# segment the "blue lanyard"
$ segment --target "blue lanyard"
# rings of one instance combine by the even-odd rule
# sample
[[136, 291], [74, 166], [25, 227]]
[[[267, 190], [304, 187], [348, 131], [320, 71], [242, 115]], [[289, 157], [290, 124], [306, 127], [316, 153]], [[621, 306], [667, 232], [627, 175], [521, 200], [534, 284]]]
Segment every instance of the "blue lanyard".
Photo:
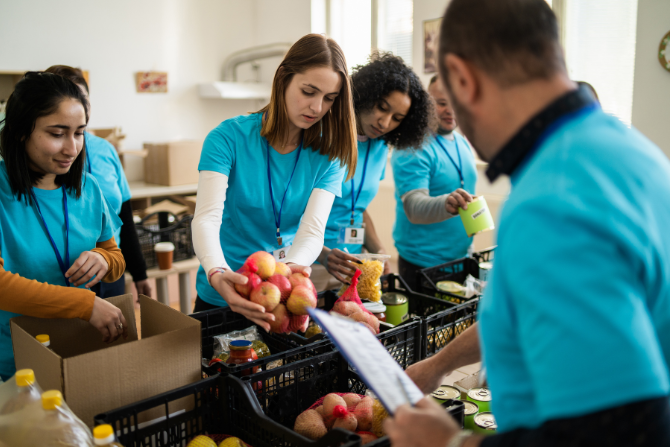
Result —
[[294, 167], [286, 187], [286, 189], [282, 198], [278, 216], [277, 214], [274, 199], [270, 166], [270, 150], [267, 138], [265, 141], [266, 145], [267, 161], [267, 171], [270, 193], [270, 197], [273, 209], [273, 213], [276, 226], [276, 234], [277, 242], [280, 248], [283, 246], [282, 238], [280, 232], [281, 216], [285, 199], [292, 179], [296, 170], [302, 150], [302, 138], [299, 146]]
[[456, 147], [456, 151], [458, 155], [458, 160], [460, 164], [456, 165], [455, 161], [449, 153], [446, 147], [441, 143], [439, 135], [435, 135], [435, 139], [446, 154], [456, 169], [458, 173], [460, 180], [461, 188], [464, 188], [464, 179], [462, 165], [461, 155], [459, 150], [456, 136], [454, 136], [454, 142]]
[[368, 163], [368, 159], [370, 154], [370, 149], [371, 143], [368, 138], [368, 143], [367, 150], [364, 163], [364, 167], [362, 176], [359, 188], [357, 194], [355, 194], [355, 186], [353, 177], [351, 180], [351, 187], [352, 191], [351, 202], [352, 203], [350, 224], [353, 225], [354, 223], [354, 217], [355, 205], [359, 198], [362, 191], [365, 180], [367, 167]]
[[69, 217], [66, 192], [64, 186], [60, 186], [63, 192], [63, 204], [65, 224], [66, 228], [65, 251], [65, 263], [63, 260], [53, 238], [50, 233], [46, 222], [41, 211], [37, 198], [32, 189], [31, 190], [31, 195], [43, 224], [46, 232], [56, 256], [60, 268], [63, 274], [67, 286], [72, 286], [65, 276], [70, 264], [69, 249]]

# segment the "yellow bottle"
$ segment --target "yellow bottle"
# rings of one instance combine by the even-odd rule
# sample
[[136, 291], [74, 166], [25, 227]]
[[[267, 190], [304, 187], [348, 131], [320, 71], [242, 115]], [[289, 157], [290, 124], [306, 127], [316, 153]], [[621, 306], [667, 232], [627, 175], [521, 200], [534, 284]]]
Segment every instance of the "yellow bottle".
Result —
[[16, 372], [14, 378], [16, 386], [12, 393], [15, 394], [5, 402], [0, 411], [0, 415], [6, 415], [20, 410], [31, 404], [38, 404], [41, 400], [41, 390], [35, 380], [34, 370], [30, 369], [23, 369]]
[[61, 392], [56, 390], [47, 391], [42, 394], [42, 406], [44, 413], [42, 417], [39, 421], [39, 425], [35, 427], [29, 437], [32, 444], [27, 445], [38, 445], [48, 447], [69, 447], [92, 446], [93, 442], [90, 430], [66, 407]]
[[93, 433], [94, 439], [94, 443], [96, 446], [117, 447], [123, 447], [120, 443], [116, 442], [116, 439], [112, 425], [107, 424], [103, 424], [98, 426], [94, 428]]
[[51, 349], [50, 346], [50, 339], [49, 335], [45, 334], [41, 334], [36, 336], [37, 342], [38, 340], [41, 344], [49, 349]]

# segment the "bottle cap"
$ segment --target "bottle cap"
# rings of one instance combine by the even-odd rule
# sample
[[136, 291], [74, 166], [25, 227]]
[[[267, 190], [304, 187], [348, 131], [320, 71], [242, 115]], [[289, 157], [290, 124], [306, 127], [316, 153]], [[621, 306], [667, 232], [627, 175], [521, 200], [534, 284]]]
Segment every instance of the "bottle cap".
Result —
[[49, 335], [45, 334], [39, 334], [41, 335], [37, 335], [36, 338], [41, 344], [48, 347], [49, 345], [50, 347], [50, 339]]
[[43, 409], [48, 410], [53, 410], [58, 407], [62, 406], [63, 401], [63, 397], [60, 391], [56, 390], [52, 390], [42, 393], [42, 403]]
[[22, 387], [31, 386], [35, 381], [35, 377], [33, 369], [23, 369], [16, 372], [15, 378], [17, 386]]
[[93, 429], [93, 433], [94, 439], [96, 445], [106, 445], [111, 443], [115, 440], [113, 427], [108, 424], [104, 424], [98, 426]]

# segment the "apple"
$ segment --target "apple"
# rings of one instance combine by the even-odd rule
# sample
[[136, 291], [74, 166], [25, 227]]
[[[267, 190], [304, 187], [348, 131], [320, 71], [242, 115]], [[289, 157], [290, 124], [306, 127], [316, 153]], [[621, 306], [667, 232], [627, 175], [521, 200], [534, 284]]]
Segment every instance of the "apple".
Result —
[[262, 282], [253, 289], [250, 295], [250, 301], [264, 307], [267, 313], [274, 310], [280, 302], [281, 292], [277, 286], [269, 282]]
[[238, 271], [241, 275], [245, 276], [249, 279], [246, 284], [235, 284], [235, 290], [242, 296], [248, 299], [253, 289], [259, 285], [262, 281], [260, 277], [256, 274], [249, 271], [244, 271], [240, 272]]
[[292, 272], [289, 266], [286, 264], [282, 262], [276, 262], [276, 264], [274, 274], [279, 274], [286, 277], [291, 276]]
[[288, 277], [290, 282], [293, 289], [299, 286], [303, 286], [308, 288], [313, 291], [314, 296], [316, 297], [317, 293], [315, 286], [309, 278], [305, 276], [301, 273], [293, 273]]
[[253, 271], [259, 275], [262, 280], [266, 280], [274, 274], [276, 261], [275, 263], [274, 256], [267, 252], [260, 251], [254, 253], [247, 258], [242, 268]]
[[290, 321], [288, 329], [291, 332], [299, 332], [297, 331], [305, 332], [309, 325], [309, 315], [293, 315], [290, 317]]
[[290, 296], [286, 304], [287, 309], [292, 313], [296, 315], [308, 315], [308, 308], [315, 308], [317, 304], [316, 295], [308, 287], [302, 286], [298, 286], [293, 288]]
[[278, 304], [271, 313], [275, 316], [275, 320], [268, 323], [270, 324], [271, 332], [278, 333], [285, 333], [290, 332], [288, 329], [290, 322], [290, 315], [285, 305], [283, 304]]
[[280, 291], [281, 295], [280, 303], [286, 303], [290, 295], [292, 289], [290, 281], [287, 277], [277, 273], [273, 274], [267, 281], [277, 286]]

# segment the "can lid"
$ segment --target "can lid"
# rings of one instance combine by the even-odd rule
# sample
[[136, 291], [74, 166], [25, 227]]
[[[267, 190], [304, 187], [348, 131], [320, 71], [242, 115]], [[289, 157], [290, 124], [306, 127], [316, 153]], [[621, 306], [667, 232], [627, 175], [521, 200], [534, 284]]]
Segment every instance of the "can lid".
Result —
[[24, 387], [32, 385], [35, 381], [35, 377], [33, 369], [23, 369], [16, 372], [15, 377], [16, 385], [20, 387]]
[[383, 304], [379, 302], [367, 302], [363, 303], [364, 307], [369, 311], [373, 313], [381, 313], [386, 311], [386, 306]]
[[453, 281], [441, 281], [435, 284], [438, 290], [445, 292], [457, 293], [461, 293], [466, 290], [462, 285], [457, 282]]
[[53, 410], [58, 407], [62, 406], [63, 401], [63, 397], [60, 391], [56, 390], [51, 390], [43, 393], [41, 397], [42, 399], [42, 405], [43, 409], [48, 410]]
[[37, 341], [39, 341], [42, 345], [46, 346], [50, 346], [50, 339], [49, 335], [45, 334], [40, 334], [36, 336]]
[[474, 417], [474, 421], [477, 426], [484, 429], [489, 430], [497, 430], [497, 425], [495, 419], [492, 413], [488, 412], [483, 412]]
[[491, 393], [489, 389], [485, 388], [473, 388], [468, 391], [468, 396], [474, 399], [479, 401], [486, 402], [491, 401]]
[[94, 439], [96, 445], [106, 445], [111, 443], [115, 441], [114, 431], [111, 425], [107, 424], [103, 424], [98, 426], [93, 429], [93, 433]]
[[460, 394], [461, 396], [460, 390], [452, 386], [447, 385], [443, 385], [432, 393], [431, 392], [431, 396], [438, 399], [460, 399]]
[[389, 292], [382, 295], [381, 299], [384, 304], [392, 306], [395, 305], [399, 305], [407, 303], [408, 300], [406, 296], [402, 294], [394, 292]]
[[252, 342], [247, 340], [234, 340], [229, 343], [229, 346], [231, 350], [246, 350], [251, 349], [252, 345]]
[[478, 405], [473, 402], [469, 401], [463, 401], [465, 408], [465, 415], [473, 415], [477, 413], [478, 413], [479, 409]]

